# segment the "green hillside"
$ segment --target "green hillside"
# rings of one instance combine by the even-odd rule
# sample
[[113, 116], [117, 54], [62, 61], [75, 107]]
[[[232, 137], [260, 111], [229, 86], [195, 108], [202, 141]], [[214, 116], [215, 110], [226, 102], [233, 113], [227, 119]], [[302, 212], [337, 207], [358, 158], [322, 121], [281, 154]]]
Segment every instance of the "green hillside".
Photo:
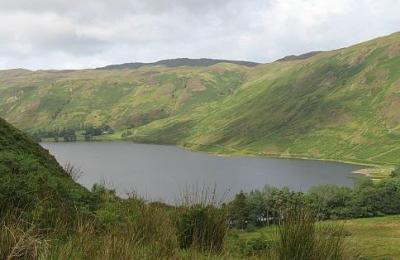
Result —
[[187, 111], [197, 106], [229, 96], [245, 81], [246, 73], [249, 67], [222, 63], [213, 66], [205, 67], [182, 67], [172, 68], [156, 66], [142, 67], [137, 69], [64, 71], [36, 71], [16, 70], [0, 71], [0, 115], [19, 128], [32, 132], [39, 129], [71, 128], [80, 129], [87, 125], [99, 126], [106, 123], [117, 129], [142, 125], [152, 121]]
[[70, 71], [33, 71], [18, 70], [0, 71], [0, 115], [16, 126], [31, 133], [41, 130], [72, 128], [79, 131], [90, 126], [110, 125], [117, 133], [100, 138], [120, 139], [125, 132], [124, 137], [136, 141], [175, 144], [212, 152], [326, 159], [378, 164], [397, 164], [400, 160], [400, 115], [397, 111], [400, 107], [400, 32], [336, 51], [319, 52], [253, 67], [224, 63], [203, 67], [183, 66], [179, 67], [147, 66], [136, 68]]
[[293, 157], [302, 157], [341, 160], [370, 163], [398, 163], [400, 159], [400, 119], [398, 111], [400, 107], [400, 32], [393, 35], [335, 51], [320, 53], [308, 59], [273, 63], [255, 67], [248, 75], [248, 79], [234, 95], [202, 107], [193, 112], [154, 122], [136, 130], [136, 139], [142, 141], [168, 142], [173, 141], [193, 148], [219, 152], [259, 154]]
[[91, 200], [91, 194], [84, 188], [74, 182], [51, 155], [38, 144], [31, 140], [27, 135], [11, 126], [0, 118], [0, 219], [2, 219], [10, 214], [22, 218], [37, 222], [39, 224], [54, 225], [54, 217], [63, 217], [69, 215], [74, 215], [78, 209], [85, 208]]

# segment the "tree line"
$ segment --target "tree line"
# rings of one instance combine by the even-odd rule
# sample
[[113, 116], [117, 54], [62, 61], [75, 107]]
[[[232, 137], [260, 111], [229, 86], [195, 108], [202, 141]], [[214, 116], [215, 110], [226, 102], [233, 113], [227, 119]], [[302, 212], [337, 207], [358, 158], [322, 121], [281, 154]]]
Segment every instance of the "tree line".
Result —
[[381, 216], [393, 214], [400, 214], [400, 167], [392, 172], [391, 177], [375, 183], [370, 179], [365, 178], [358, 180], [356, 184], [353, 188], [347, 187], [341, 187], [334, 185], [321, 185], [313, 187], [307, 192], [299, 192], [291, 190], [288, 188], [279, 188], [267, 186], [260, 190], [256, 190], [246, 193], [242, 192], [238, 193], [232, 201], [225, 206], [228, 208], [229, 222], [232, 227], [243, 229], [274, 224], [278, 224], [285, 214], [285, 210], [292, 207], [301, 205], [312, 209], [319, 220], [334, 219], [340, 219], [366, 217]]
[[81, 131], [84, 137], [85, 141], [89, 141], [93, 140], [93, 137], [102, 135], [107, 134], [111, 134], [115, 132], [109, 125], [105, 124], [98, 127], [93, 126], [89, 125], [82, 128], [76, 129], [72, 128], [68, 128], [49, 130], [40, 130], [33, 133], [32, 136], [36, 141], [40, 142], [44, 139], [52, 139], [56, 142], [60, 141], [69, 142], [73, 142], [77, 140], [77, 132]]

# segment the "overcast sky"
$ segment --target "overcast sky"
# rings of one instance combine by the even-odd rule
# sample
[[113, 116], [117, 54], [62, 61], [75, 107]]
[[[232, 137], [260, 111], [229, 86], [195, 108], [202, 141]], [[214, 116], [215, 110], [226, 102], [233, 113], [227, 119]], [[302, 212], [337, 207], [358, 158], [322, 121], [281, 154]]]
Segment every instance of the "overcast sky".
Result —
[[268, 62], [292, 54], [298, 54], [315, 50], [328, 50], [342, 47], [400, 30], [400, 0], [200, 0], [0, 0], [0, 69], [23, 67], [31, 69], [43, 69], [84, 68], [136, 61], [150, 62], [162, 59], [182, 57], [197, 58], [204, 57]]

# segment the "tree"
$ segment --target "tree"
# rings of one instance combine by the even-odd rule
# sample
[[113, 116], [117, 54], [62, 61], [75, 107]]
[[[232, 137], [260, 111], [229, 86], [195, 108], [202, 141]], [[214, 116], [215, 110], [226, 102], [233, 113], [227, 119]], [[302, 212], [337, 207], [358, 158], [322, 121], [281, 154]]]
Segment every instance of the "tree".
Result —
[[229, 216], [231, 224], [235, 227], [240, 229], [244, 229], [248, 226], [247, 225], [249, 217], [249, 209], [247, 199], [245, 193], [241, 192], [237, 194], [236, 195], [234, 199], [231, 203], [230, 205]]
[[263, 226], [266, 221], [266, 202], [263, 193], [257, 190], [255, 191], [250, 192], [247, 198], [249, 211], [249, 223], [250, 223], [256, 226]]
[[348, 207], [349, 201], [351, 200], [351, 196], [352, 190], [346, 187], [339, 187], [335, 185], [319, 185], [321, 186], [312, 187], [309, 191], [306, 197], [307, 202], [316, 213], [318, 218], [322, 219], [337, 218], [348, 217], [350, 214]]

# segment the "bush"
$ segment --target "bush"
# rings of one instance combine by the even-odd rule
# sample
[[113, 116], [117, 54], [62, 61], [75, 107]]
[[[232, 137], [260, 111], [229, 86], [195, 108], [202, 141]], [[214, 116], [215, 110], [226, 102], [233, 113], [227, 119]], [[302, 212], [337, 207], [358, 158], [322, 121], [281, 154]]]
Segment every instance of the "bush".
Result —
[[314, 214], [309, 210], [305, 208], [291, 208], [286, 211], [285, 216], [282, 222], [278, 227], [278, 239], [276, 249], [276, 255], [278, 259], [287, 260], [295, 259], [298, 260], [341, 259], [346, 259], [344, 253], [344, 236], [343, 227], [323, 225], [319, 227], [316, 226], [316, 219]]
[[240, 254], [246, 256], [265, 256], [265, 255], [269, 256], [276, 243], [274, 240], [263, 238], [265, 237], [255, 237], [257, 238], [252, 238], [244, 242], [237, 245], [239, 249]]
[[63, 219], [65, 223], [73, 221], [77, 212], [82, 210], [92, 203], [92, 195], [84, 188], [76, 184], [63, 172], [54, 172], [43, 166], [35, 157], [18, 155], [7, 153], [0, 153], [0, 218], [11, 212], [27, 221], [45, 228], [54, 227], [59, 219]]
[[183, 207], [179, 209], [176, 224], [177, 228], [179, 245], [183, 249], [194, 248], [206, 251], [214, 251], [218, 252], [222, 250], [227, 229], [226, 213], [221, 209], [210, 206], [195, 205], [191, 207]]

